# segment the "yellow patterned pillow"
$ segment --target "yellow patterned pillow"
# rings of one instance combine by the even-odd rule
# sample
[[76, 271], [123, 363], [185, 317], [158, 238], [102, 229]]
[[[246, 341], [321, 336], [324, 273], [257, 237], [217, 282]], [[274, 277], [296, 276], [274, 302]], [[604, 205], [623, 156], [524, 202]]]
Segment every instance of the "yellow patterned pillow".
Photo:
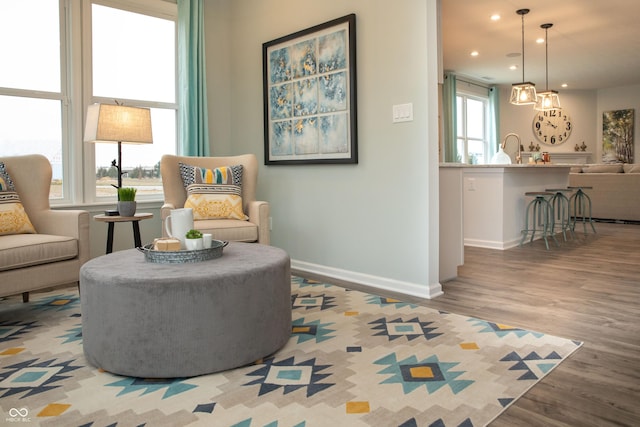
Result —
[[31, 233], [36, 233], [35, 229], [32, 224], [27, 215], [17, 193], [13, 191], [2, 191], [0, 194], [0, 235]]
[[224, 184], [192, 184], [187, 187], [188, 197], [184, 207], [193, 209], [194, 220], [217, 219], [229, 219], [248, 220], [248, 218], [244, 213], [240, 187], [236, 185]]

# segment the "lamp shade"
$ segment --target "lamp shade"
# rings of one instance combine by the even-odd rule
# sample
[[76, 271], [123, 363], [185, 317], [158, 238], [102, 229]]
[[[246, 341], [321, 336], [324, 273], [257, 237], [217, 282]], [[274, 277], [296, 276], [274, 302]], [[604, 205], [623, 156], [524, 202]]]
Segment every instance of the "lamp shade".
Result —
[[548, 91], [538, 92], [537, 95], [537, 99], [535, 104], [534, 109], [538, 111], [548, 111], [552, 110], [561, 109], [558, 92], [553, 90], [546, 90]]
[[530, 105], [536, 103], [536, 92], [535, 85], [530, 82], [525, 82], [521, 83], [513, 84], [510, 99], [510, 103], [516, 105]]
[[151, 121], [150, 109], [146, 108], [123, 106], [124, 105], [94, 104], [88, 107], [84, 139], [85, 142], [112, 143], [116, 142], [140, 144], [153, 143]]

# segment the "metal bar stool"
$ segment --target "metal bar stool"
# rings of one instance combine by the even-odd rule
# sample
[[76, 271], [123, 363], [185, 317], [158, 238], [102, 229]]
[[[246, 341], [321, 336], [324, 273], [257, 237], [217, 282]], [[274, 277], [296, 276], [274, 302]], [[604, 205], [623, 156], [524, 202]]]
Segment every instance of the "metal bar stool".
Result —
[[[526, 192], [524, 196], [535, 197], [527, 206], [525, 213], [525, 227], [522, 231], [523, 235], [519, 245], [522, 246], [530, 231], [532, 232], [530, 242], [534, 241], [535, 233], [542, 230], [542, 236], [544, 239], [547, 251], [549, 249], [548, 238], [550, 235], [558, 246], [560, 246], [553, 232], [553, 217], [554, 219], [553, 207], [547, 198], [554, 196], [554, 193], [545, 191], [546, 192]], [[531, 226], [529, 223], [529, 217], [531, 211], [532, 217]], [[542, 227], [539, 231], [538, 226]]]
[[571, 219], [569, 206], [569, 199], [565, 196], [564, 192], [573, 192], [573, 190], [568, 188], [563, 188], [561, 189], [546, 189], [545, 191], [554, 193], [554, 194], [549, 201], [554, 209], [554, 216], [552, 226], [552, 233], [555, 233], [555, 227], [557, 223], [566, 243], [567, 240], [567, 230], [569, 231], [573, 238], [576, 238], [571, 227]]
[[583, 225], [585, 234], [587, 234], [587, 228], [586, 223], [589, 222], [594, 233], [597, 233], [591, 215], [591, 198], [582, 190], [594, 188], [590, 186], [584, 186], [580, 187], [574, 186], [570, 186], [567, 188], [577, 190], [570, 198], [570, 205], [572, 208], [571, 215], [572, 213], [571, 229], [575, 232], [575, 226], [578, 219], [581, 218]]

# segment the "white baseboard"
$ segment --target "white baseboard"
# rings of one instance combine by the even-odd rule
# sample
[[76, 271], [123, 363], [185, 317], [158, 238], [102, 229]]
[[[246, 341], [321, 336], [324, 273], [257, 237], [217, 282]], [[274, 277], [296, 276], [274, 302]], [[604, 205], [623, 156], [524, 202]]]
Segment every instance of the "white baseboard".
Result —
[[443, 294], [441, 283], [437, 283], [426, 286], [426, 285], [407, 282], [345, 270], [291, 259], [291, 268], [302, 272], [306, 272], [340, 280], [372, 287], [378, 289], [424, 298], [431, 299]]
[[[464, 245], [467, 246], [477, 247], [490, 249], [505, 250], [513, 248], [520, 245], [521, 236], [517, 238], [502, 242], [503, 241], [496, 241], [464, 238]], [[537, 234], [534, 239], [535, 240], [541, 239], [541, 235]], [[530, 235], [529, 236], [524, 243], [529, 243]]]
[[489, 249], [505, 250], [516, 246], [519, 244], [519, 240], [514, 240], [506, 242], [489, 240], [485, 240], [465, 238], [464, 241], [464, 245], [467, 246], [477, 247]]

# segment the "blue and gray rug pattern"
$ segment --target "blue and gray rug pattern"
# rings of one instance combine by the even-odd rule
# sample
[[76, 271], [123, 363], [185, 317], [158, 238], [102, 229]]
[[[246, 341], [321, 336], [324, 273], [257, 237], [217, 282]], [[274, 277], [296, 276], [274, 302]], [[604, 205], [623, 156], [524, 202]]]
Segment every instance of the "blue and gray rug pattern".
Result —
[[323, 283], [293, 277], [291, 298], [293, 318], [291, 338], [283, 349], [249, 366], [214, 374], [190, 378], [150, 379], [117, 376], [89, 365], [83, 357], [80, 305], [77, 290], [72, 288], [32, 294], [31, 302], [23, 304], [19, 296], [0, 299], [0, 421], [13, 425], [70, 426], [219, 426], [242, 427], [381, 426], [485, 426], [581, 346], [579, 342], [478, 319], [461, 316]]

